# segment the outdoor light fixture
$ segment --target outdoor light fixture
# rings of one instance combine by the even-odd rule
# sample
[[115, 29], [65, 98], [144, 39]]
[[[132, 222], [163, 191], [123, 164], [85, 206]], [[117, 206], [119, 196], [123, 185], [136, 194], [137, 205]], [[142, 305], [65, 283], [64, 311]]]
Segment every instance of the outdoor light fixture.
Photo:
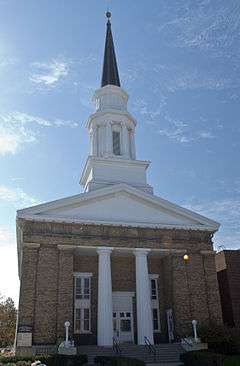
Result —
[[183, 257], [184, 261], [187, 262], [189, 261], [189, 255], [187, 254], [186, 253]]

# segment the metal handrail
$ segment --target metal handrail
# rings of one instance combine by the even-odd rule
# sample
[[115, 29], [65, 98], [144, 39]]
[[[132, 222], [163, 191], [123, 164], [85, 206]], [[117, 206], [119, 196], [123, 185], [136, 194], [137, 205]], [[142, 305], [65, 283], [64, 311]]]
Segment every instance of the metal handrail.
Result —
[[122, 351], [119, 343], [115, 337], [111, 338], [113, 339], [113, 351], [121, 356], [122, 355]]
[[181, 343], [182, 342], [186, 344], [191, 347], [193, 347], [193, 344], [189, 341], [188, 340], [186, 335], [185, 337], [181, 339]]
[[154, 360], [156, 363], [156, 348], [154, 346], [146, 336], [144, 338], [145, 344], [151, 354], [152, 353], [154, 356]]

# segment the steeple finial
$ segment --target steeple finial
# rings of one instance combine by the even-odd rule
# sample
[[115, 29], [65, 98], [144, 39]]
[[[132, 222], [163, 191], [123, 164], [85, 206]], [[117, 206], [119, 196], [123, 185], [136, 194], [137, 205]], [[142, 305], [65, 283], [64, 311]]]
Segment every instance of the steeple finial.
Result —
[[106, 17], [107, 17], [109, 22], [110, 22], [111, 14], [112, 13], [108, 10], [106, 13]]
[[115, 85], [120, 87], [120, 82], [116, 58], [114, 47], [113, 39], [112, 35], [110, 17], [111, 19], [111, 12], [107, 10], [106, 14], [107, 20], [108, 18], [107, 24], [107, 28], [105, 44], [104, 59], [102, 76], [101, 87], [108, 85]]

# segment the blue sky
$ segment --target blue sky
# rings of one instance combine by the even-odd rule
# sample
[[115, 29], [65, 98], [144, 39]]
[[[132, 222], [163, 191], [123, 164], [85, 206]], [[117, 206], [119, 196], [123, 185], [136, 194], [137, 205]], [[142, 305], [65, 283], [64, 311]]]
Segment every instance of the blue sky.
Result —
[[31, 0], [0, 0], [0, 292], [17, 298], [18, 286], [16, 266], [15, 228], [15, 215], [16, 209], [79, 193], [81, 189], [78, 183], [82, 168], [88, 153], [89, 143], [85, 122], [93, 109], [91, 98], [95, 89], [100, 86], [106, 20], [104, 14], [108, 4], [113, 14], [112, 25], [120, 76], [123, 88], [130, 94], [129, 109], [138, 121], [136, 136], [137, 158], [152, 160], [148, 175], [150, 184], [154, 186], [155, 194], [219, 221], [222, 225], [215, 239], [216, 245], [222, 245], [226, 248], [239, 248], [240, 228], [240, 171], [239, 167], [240, 149], [239, 145], [240, 133], [239, 115], [240, 109], [240, 4], [238, 0], [191, 0], [127, 1]]

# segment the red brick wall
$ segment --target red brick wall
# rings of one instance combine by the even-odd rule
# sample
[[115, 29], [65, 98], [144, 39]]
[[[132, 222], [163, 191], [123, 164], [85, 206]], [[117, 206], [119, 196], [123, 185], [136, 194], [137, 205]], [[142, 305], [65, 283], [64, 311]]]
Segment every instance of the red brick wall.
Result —
[[[218, 272], [218, 282], [219, 280], [221, 298], [223, 314], [224, 322], [233, 325], [240, 327], [240, 250], [225, 250], [216, 254], [216, 264]], [[225, 263], [225, 267], [221, 267], [221, 263]]]

